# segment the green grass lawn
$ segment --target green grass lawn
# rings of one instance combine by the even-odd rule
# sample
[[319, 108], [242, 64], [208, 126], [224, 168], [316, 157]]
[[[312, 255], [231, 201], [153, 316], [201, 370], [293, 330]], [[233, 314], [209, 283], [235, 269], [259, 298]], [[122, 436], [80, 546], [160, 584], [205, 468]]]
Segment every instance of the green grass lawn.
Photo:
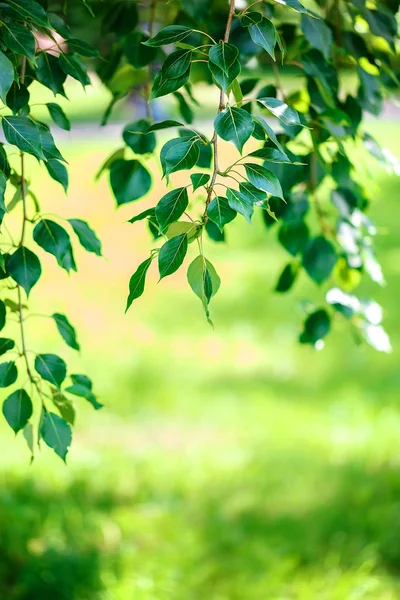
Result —
[[[180, 273], [158, 284], [155, 272], [150, 276], [149, 289], [125, 317], [123, 313], [129, 276], [148, 251], [150, 241], [140, 224], [128, 225], [124, 221], [160, 196], [157, 187], [149, 199], [116, 211], [106, 179], [95, 185], [91, 178], [99, 164], [119, 142], [104, 135], [90, 141], [62, 142], [61, 149], [71, 164], [71, 190], [68, 198], [31, 163], [40, 200], [48, 211], [89, 219], [104, 242], [105, 261], [77, 250], [79, 273], [70, 277], [57, 269], [51, 256], [40, 255], [46, 272], [31, 301], [34, 312], [66, 312], [79, 329], [82, 348], [81, 357], [63, 347], [49, 322], [29, 320], [28, 338], [38, 351], [59, 352], [78, 370], [87, 369], [106, 408], [96, 414], [79, 402], [78, 426], [67, 467], [44, 447], [32, 467], [22, 439], [0, 424], [0, 599], [9, 600], [394, 600], [400, 597], [400, 397], [398, 305], [400, 263], [398, 205], [399, 180], [374, 169], [372, 214], [379, 226], [378, 255], [386, 271], [388, 286], [382, 290], [370, 283], [363, 287], [385, 307], [385, 326], [391, 335], [394, 351], [391, 355], [378, 354], [366, 346], [356, 346], [347, 325], [338, 321], [322, 353], [296, 344], [303, 316], [299, 303], [307, 296], [320, 303], [327, 288], [319, 290], [303, 278], [290, 296], [282, 297], [270, 293], [287, 257], [275, 241], [276, 232], [265, 232], [259, 214], [251, 228], [237, 218], [226, 246], [207, 244], [207, 250], [224, 282], [212, 305], [215, 332], [205, 323], [200, 304]], [[371, 123], [370, 130], [399, 154], [399, 123]], [[362, 173], [371, 164], [358, 156]]]

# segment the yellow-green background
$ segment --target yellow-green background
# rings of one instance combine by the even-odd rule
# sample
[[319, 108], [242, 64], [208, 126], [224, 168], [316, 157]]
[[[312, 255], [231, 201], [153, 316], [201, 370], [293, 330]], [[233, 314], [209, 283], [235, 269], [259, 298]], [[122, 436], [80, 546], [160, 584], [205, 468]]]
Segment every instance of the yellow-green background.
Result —
[[[156, 183], [148, 198], [117, 210], [106, 178], [93, 182], [100, 163], [120, 144], [121, 125], [102, 130], [85, 122], [96, 117], [108, 99], [96, 90], [85, 94], [71, 87], [76, 126], [70, 135], [53, 130], [59, 147], [69, 161], [71, 182], [68, 197], [34, 160], [28, 162], [33, 185], [45, 211], [89, 220], [102, 240], [105, 260], [76, 249], [79, 272], [70, 276], [58, 268], [53, 257], [39, 251], [45, 274], [29, 300], [33, 313], [65, 312], [78, 329], [82, 350], [79, 356], [63, 344], [51, 321], [41, 318], [27, 320], [28, 346], [38, 352], [55, 352], [65, 357], [74, 372], [88, 372], [105, 407], [98, 413], [78, 398], [78, 421], [67, 467], [44, 446], [32, 466], [21, 434], [15, 439], [7, 425], [1, 423], [0, 526], [0, 598], [7, 600], [389, 600], [400, 598], [400, 395], [398, 306], [400, 261], [399, 232], [399, 182], [356, 149], [353, 155], [364, 178], [371, 176], [372, 216], [378, 224], [377, 253], [386, 273], [387, 288], [365, 283], [359, 293], [373, 295], [384, 307], [385, 323], [395, 349], [391, 355], [377, 353], [367, 345], [356, 346], [348, 325], [338, 318], [322, 353], [296, 343], [303, 316], [300, 304], [305, 297], [321, 303], [327, 288], [318, 289], [303, 274], [290, 295], [276, 295], [271, 292], [288, 255], [275, 241], [276, 231], [267, 232], [258, 213], [251, 228], [238, 218], [228, 231], [228, 245], [206, 244], [206, 251], [224, 282], [211, 305], [215, 331], [206, 324], [199, 301], [189, 289], [183, 271], [157, 284], [156, 268], [150, 272], [146, 294], [124, 315], [129, 276], [146, 256], [152, 243], [142, 224], [128, 225], [126, 220], [157, 201], [163, 192], [156, 163], [150, 163]], [[368, 120], [366, 128], [394, 152], [400, 153], [400, 124], [394, 119]], [[124, 119], [135, 118], [134, 105], [123, 108]], [[235, 156], [234, 148], [224, 145], [223, 161]], [[184, 173], [173, 176], [176, 184], [188, 177]], [[18, 227], [18, 217], [10, 217], [10, 227]]]

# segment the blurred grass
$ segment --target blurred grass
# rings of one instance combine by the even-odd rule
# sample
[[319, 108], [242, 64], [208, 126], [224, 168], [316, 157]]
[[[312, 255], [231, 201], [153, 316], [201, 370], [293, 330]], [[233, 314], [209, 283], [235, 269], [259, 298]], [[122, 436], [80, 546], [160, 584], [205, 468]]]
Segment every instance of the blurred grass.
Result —
[[[120, 144], [112, 128], [96, 132], [89, 129], [78, 138], [58, 136], [60, 148], [70, 161], [71, 183], [69, 198], [31, 161], [34, 184], [45, 210], [90, 220], [104, 243], [105, 261], [76, 250], [80, 272], [69, 277], [58, 269], [51, 256], [41, 254], [45, 274], [30, 303], [34, 313], [66, 312], [77, 327], [83, 349], [81, 357], [63, 346], [51, 324], [41, 319], [28, 321], [28, 338], [38, 351], [56, 351], [68, 359], [72, 372], [87, 369], [106, 408], [96, 414], [80, 402], [78, 425], [67, 468], [45, 448], [31, 468], [24, 444], [1, 422], [0, 561], [0, 598], [11, 600], [392, 600], [400, 598], [400, 483], [398, 442], [400, 433], [398, 296], [400, 269], [397, 212], [398, 180], [374, 168], [372, 217], [379, 223], [378, 254], [388, 279], [388, 288], [364, 287], [385, 306], [385, 325], [391, 334], [394, 351], [389, 357], [355, 345], [347, 326], [338, 321], [323, 353], [299, 346], [296, 341], [303, 317], [298, 303], [306, 296], [321, 301], [325, 292], [300, 279], [293, 294], [283, 298], [270, 293], [287, 257], [275, 241], [275, 232], [266, 233], [259, 214], [251, 228], [237, 218], [229, 233], [229, 245], [206, 244], [206, 251], [224, 282], [212, 305], [215, 332], [207, 326], [198, 301], [186, 284], [184, 273], [158, 283], [153, 269], [147, 292], [125, 317], [123, 313], [129, 276], [147, 253], [151, 243], [140, 224], [130, 225], [123, 222], [160, 197], [163, 189], [157, 184], [147, 199], [115, 211], [106, 178], [95, 184], [91, 178], [109, 152]], [[399, 123], [370, 121], [368, 129], [399, 154]], [[365, 174], [372, 163], [357, 153], [360, 170]], [[227, 163], [234, 150], [226, 144], [222, 156]], [[173, 181], [178, 184], [186, 174], [176, 174]]]

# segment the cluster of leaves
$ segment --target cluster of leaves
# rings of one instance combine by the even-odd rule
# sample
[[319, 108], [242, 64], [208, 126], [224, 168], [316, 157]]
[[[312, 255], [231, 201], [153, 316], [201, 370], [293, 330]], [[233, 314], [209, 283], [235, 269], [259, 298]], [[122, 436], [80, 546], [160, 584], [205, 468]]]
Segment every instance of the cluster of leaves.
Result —
[[[351, 294], [365, 273], [381, 286], [384, 280], [372, 246], [376, 228], [366, 214], [369, 206], [368, 189], [349, 158], [349, 143], [357, 141], [387, 168], [398, 171], [396, 162], [363, 128], [363, 112], [379, 114], [385, 94], [398, 82], [392, 68], [398, 31], [395, 16], [399, 3], [384, 4], [341, 0], [317, 3], [322, 11], [315, 13], [296, 0], [259, 1], [237, 11], [233, 2], [224, 5], [224, 20], [213, 18], [213, 6], [207, 1], [195, 15], [184, 1], [171, 23], [149, 38], [149, 31], [136, 28], [123, 34], [113, 78], [126, 69], [138, 72], [143, 83], [152, 80], [151, 90], [142, 85], [148, 101], [171, 94], [179, 97], [179, 109], [183, 122], [171, 121], [153, 122], [150, 109], [146, 118], [128, 124], [123, 133], [125, 146], [112, 155], [102, 168], [109, 171], [111, 187], [119, 205], [143, 198], [151, 189], [151, 175], [137, 155], [146, 160], [155, 160], [156, 130], [178, 128], [178, 135], [165, 142], [159, 156], [165, 181], [178, 171], [191, 171], [186, 187], [175, 186], [152, 207], [131, 218], [131, 223], [146, 219], [154, 239], [160, 241], [130, 279], [127, 307], [144, 292], [146, 273], [157, 258], [160, 280], [180, 269], [193, 242], [199, 251], [187, 270], [188, 283], [201, 301], [209, 320], [209, 303], [221, 285], [216, 270], [203, 252], [203, 233], [216, 242], [225, 241], [225, 229], [238, 215], [250, 222], [255, 211], [260, 209], [267, 229], [278, 228], [278, 240], [291, 257], [282, 270], [275, 287], [277, 293], [289, 292], [303, 272], [319, 286], [327, 286], [324, 306], [305, 301], [306, 316], [300, 342], [321, 348], [335, 316], [347, 318], [357, 339], [364, 339], [378, 350], [390, 351], [390, 342], [381, 325], [382, 311], [374, 302]], [[189, 102], [195, 103], [191, 84], [201, 80], [220, 89], [220, 101], [212, 138], [192, 128], [193, 112]], [[255, 77], [242, 77], [243, 66], [250, 61], [261, 66], [272, 63], [276, 84], [265, 85], [254, 67]], [[221, 165], [218, 156], [219, 139], [233, 143], [241, 155], [233, 165]], [[286, 96], [280, 80], [280, 66], [291, 65], [300, 87]], [[339, 73], [346, 68], [360, 81], [356, 93], [346, 93], [339, 82]], [[244, 146], [253, 139], [262, 145], [244, 155]], [[128, 147], [134, 152], [135, 159], [124, 158]], [[203, 210], [198, 212], [198, 193], [202, 194]], [[332, 203], [325, 203], [329, 191]]]
[[[5, 359], [0, 365], [0, 388], [16, 387], [3, 402], [3, 415], [15, 434], [22, 430], [33, 457], [37, 446], [43, 441], [65, 460], [72, 438], [71, 428], [75, 420], [74, 396], [84, 398], [97, 409], [101, 406], [97, 401], [89, 378], [81, 374], [70, 374], [67, 384], [67, 365], [61, 357], [50, 353], [36, 353], [29, 347], [25, 329], [26, 319], [36, 316], [29, 312], [28, 300], [32, 289], [40, 279], [42, 272], [40, 259], [36, 252], [37, 248], [53, 255], [60, 267], [68, 272], [77, 270], [69, 229], [86, 250], [101, 257], [101, 243], [88, 223], [80, 219], [68, 219], [65, 227], [56, 220], [46, 218], [31, 185], [26, 163], [26, 155], [31, 155], [46, 167], [49, 175], [67, 191], [68, 185], [68, 174], [65, 160], [56, 146], [49, 127], [36, 118], [30, 104], [30, 87], [34, 81], [49, 88], [55, 95], [66, 96], [63, 85], [68, 75], [86, 85], [90, 82], [81, 56], [94, 57], [98, 53], [85, 42], [72, 38], [65, 22], [59, 15], [48, 11], [45, 3], [32, 0], [7, 0], [0, 4], [0, 97], [2, 104], [1, 118], [4, 141], [0, 146], [0, 277], [2, 285], [2, 298], [0, 302], [0, 329], [11, 329], [16, 322], [19, 330], [13, 337], [0, 338], [0, 353]], [[76, 331], [64, 314], [55, 313], [49, 317], [68, 346], [79, 351]], [[71, 125], [61, 107], [54, 101], [47, 104], [49, 118], [59, 127], [68, 131]], [[7, 226], [8, 215], [17, 210], [21, 216], [21, 229], [16, 238]], [[44, 36], [49, 40], [47, 52], [41, 49], [38, 39]], [[61, 47], [57, 34], [67, 40]]]

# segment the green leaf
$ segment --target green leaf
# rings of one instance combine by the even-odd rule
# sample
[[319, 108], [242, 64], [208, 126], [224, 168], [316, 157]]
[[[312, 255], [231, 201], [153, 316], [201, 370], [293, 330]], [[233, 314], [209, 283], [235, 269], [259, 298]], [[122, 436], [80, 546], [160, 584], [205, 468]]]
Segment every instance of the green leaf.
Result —
[[232, 44], [227, 43], [223, 41], [219, 43], [212, 46], [209, 51], [209, 60], [222, 70], [225, 75], [229, 76], [230, 70], [233, 65], [238, 59], [239, 51], [237, 47]]
[[307, 226], [302, 220], [298, 222], [283, 224], [280, 228], [278, 234], [278, 239], [281, 244], [288, 252], [294, 256], [304, 251], [309, 239], [309, 230]]
[[71, 379], [74, 384], [77, 384], [87, 388], [90, 391], [92, 391], [92, 386], [93, 388], [92, 382], [88, 376], [83, 374], [71, 374]]
[[187, 234], [185, 233], [168, 240], [160, 249], [158, 256], [158, 261], [160, 280], [165, 277], [177, 271], [182, 264], [186, 255], [188, 247], [188, 241]]
[[180, 115], [181, 115], [185, 122], [191, 124], [193, 121], [194, 115], [192, 110], [189, 104], [183, 95], [179, 92], [174, 92], [174, 97], [178, 100], [179, 108]]
[[143, 42], [147, 41], [150, 38], [141, 31], [136, 30], [129, 33], [123, 42], [123, 46], [125, 54], [130, 64], [132, 64], [136, 69], [140, 69], [152, 63], [156, 59], [158, 51], [157, 49], [149, 46], [145, 46]]
[[183, 125], [184, 124], [174, 120], [166, 120], [152, 124], [150, 127], [149, 126], [146, 133], [151, 133], [149, 132], [161, 130], [174, 127], [178, 127], [183, 126]]
[[123, 138], [125, 143], [137, 154], [143, 154], [152, 153], [156, 146], [156, 138], [154, 133], [149, 133], [149, 129], [150, 121], [147, 119], [140, 119], [127, 125], [123, 131]]
[[291, 163], [291, 162], [287, 155], [274, 148], [264, 147], [250, 153], [249, 156], [256, 158], [259, 158], [266, 161], [274, 163]]
[[19, 389], [12, 393], [3, 403], [3, 414], [7, 422], [16, 434], [25, 427], [29, 419], [32, 415], [33, 409], [30, 397], [24, 389]]
[[97, 237], [95, 233], [90, 227], [87, 222], [80, 219], [68, 219], [69, 222], [78, 238], [80, 243], [88, 252], [92, 252], [98, 256], [102, 256], [101, 247], [101, 242]]
[[129, 220], [128, 222], [130, 223], [134, 223], [145, 219], [150, 216], [150, 220], [155, 219], [155, 207], [153, 207], [143, 211]]
[[180, 235], [184, 233], [187, 235], [188, 244], [192, 243], [196, 239], [201, 235], [202, 228], [202, 224], [197, 224], [192, 222], [184, 221], [177, 221], [170, 225], [165, 233], [166, 237], [170, 239]]
[[242, 109], [233, 107], [228, 107], [219, 113], [215, 120], [214, 125], [216, 133], [224, 140], [232, 142], [239, 151], [242, 152], [243, 146], [250, 137], [253, 131], [254, 127], [252, 116], [246, 111]]
[[35, 60], [35, 47], [36, 49], [35, 39], [29, 29], [20, 24], [11, 22], [3, 27], [3, 39], [6, 46], [7, 47], [14, 52], [20, 55], [24, 55], [34, 62]]
[[165, 77], [162, 71], [159, 71], [155, 76], [150, 96], [150, 100], [167, 95], [174, 92], [183, 86], [188, 82], [190, 75], [190, 65], [186, 72], [185, 72], [179, 77], [172, 79]]
[[[1, 331], [4, 327], [6, 323], [6, 304], [2, 301], [0, 299], [0, 329]], [[18, 309], [19, 311], [19, 307], [18, 305]]]
[[65, 229], [55, 222], [48, 219], [43, 219], [38, 222], [33, 231], [33, 238], [36, 243], [47, 252], [54, 255], [60, 267], [65, 268], [68, 272], [72, 266], [65, 262], [65, 255], [71, 251], [71, 244], [69, 235]]
[[210, 203], [207, 208], [207, 215], [210, 220], [217, 225], [221, 232], [226, 224], [232, 221], [236, 216], [236, 210], [233, 210], [225, 197], [217, 196]]
[[73, 54], [61, 54], [59, 60], [59, 65], [62, 70], [65, 73], [75, 79], [81, 83], [83, 87], [90, 85], [90, 80], [87, 74], [86, 66], [81, 59], [77, 55]]
[[235, 211], [243, 215], [249, 223], [251, 223], [251, 219], [254, 212], [254, 207], [253, 203], [249, 200], [248, 196], [239, 191], [232, 189], [227, 189], [227, 197], [230, 207]]
[[[5, 176], [0, 170], [0, 210], [6, 212], [5, 199], [5, 194], [7, 183], [7, 181]], [[3, 261], [4, 263], [4, 258]]]
[[142, 295], [144, 291], [147, 272], [152, 262], [152, 256], [140, 264], [135, 273], [131, 276], [129, 284], [129, 293], [126, 307], [125, 312], [127, 312], [131, 305], [134, 300], [138, 298]]
[[252, 39], [254, 43], [260, 46], [275, 60], [275, 53], [274, 51], [277, 40], [277, 33], [275, 27], [271, 21], [267, 18], [263, 18], [260, 22], [254, 24], [249, 27], [249, 32]]
[[[203, 255], [198, 255], [189, 266], [187, 274], [187, 278], [190, 286], [195, 294], [203, 301], [205, 298], [208, 304], [210, 300], [218, 291], [221, 285], [221, 281], [213, 265]], [[206, 278], [209, 278], [211, 285], [206, 283]]]
[[0, 338], [0, 355], [4, 354], [8, 351], [14, 348], [15, 344], [15, 343], [12, 339], [6, 338]]
[[59, 126], [60, 128], [65, 130], [70, 131], [71, 127], [70, 122], [62, 109], [58, 104], [52, 102], [46, 104], [49, 111], [51, 117], [55, 124]]
[[35, 359], [35, 369], [42, 378], [59, 388], [65, 379], [67, 372], [66, 364], [59, 356], [52, 354], [38, 354]]
[[284, 268], [279, 278], [275, 288], [275, 292], [284, 293], [290, 290], [295, 282], [298, 273], [300, 269], [298, 263], [288, 263]]
[[325, 337], [329, 333], [330, 327], [330, 316], [325, 310], [319, 309], [308, 316], [304, 324], [304, 330], [299, 339], [300, 343], [314, 345]]
[[315, 282], [319, 284], [329, 278], [337, 261], [337, 257], [335, 249], [331, 243], [323, 237], [319, 236], [310, 241], [305, 250], [303, 256], [303, 264], [304, 268], [308, 274]]
[[0, 388], [4, 388], [8, 387], [13, 384], [17, 380], [18, 374], [17, 368], [14, 361], [2, 363], [0, 365]]
[[79, 397], [81, 397], [88, 401], [96, 410], [99, 410], [104, 406], [98, 402], [94, 393], [85, 385], [81, 383], [75, 382], [73, 384], [65, 389], [65, 391]]
[[261, 22], [263, 20], [263, 16], [261, 13], [253, 11], [248, 11], [250, 12], [247, 12], [242, 16], [240, 20], [243, 27], [249, 27], [256, 24]]
[[49, 447], [53, 449], [56, 454], [61, 457], [64, 462], [72, 441], [72, 434], [70, 426], [65, 420], [65, 419], [54, 413], [46, 411], [44, 412], [40, 430], [41, 436], [43, 440]]
[[3, 129], [6, 140], [11, 144], [16, 146], [22, 151], [33, 155], [39, 159], [45, 159], [42, 147], [40, 132], [38, 127], [34, 121], [28, 117], [22, 116], [4, 116], [2, 120]]
[[255, 204], [259, 206], [264, 206], [267, 196], [265, 192], [256, 188], [254, 185], [248, 182], [243, 182], [239, 184], [239, 189], [241, 193], [247, 196], [248, 200]]
[[301, 27], [305, 37], [311, 46], [320, 51], [324, 56], [327, 61], [331, 55], [333, 39], [331, 30], [324, 20], [320, 18], [315, 18], [306, 14], [303, 14], [301, 20]]
[[95, 177], [95, 181], [98, 181], [101, 176], [103, 172], [110, 169], [112, 164], [118, 160], [121, 159], [123, 160], [125, 157], [126, 148], [124, 147], [113, 152], [106, 160], [101, 166], [99, 170], [96, 174]]
[[13, 83], [14, 79], [14, 68], [10, 60], [0, 51], [0, 97], [4, 104], [6, 104], [6, 98], [9, 91]]
[[69, 179], [68, 172], [64, 164], [55, 159], [51, 159], [44, 162], [45, 166], [50, 176], [56, 181], [61, 184], [66, 193], [67, 192], [69, 183]]
[[227, 73], [225, 72], [219, 67], [214, 63], [210, 61], [208, 63], [208, 67], [218, 86], [226, 92], [233, 82], [239, 75], [241, 71], [241, 66], [239, 60], [235, 60], [233, 64], [230, 67]]
[[257, 98], [258, 103], [259, 102], [264, 106], [276, 117], [284, 124], [288, 126], [295, 125], [301, 125], [299, 117], [297, 111], [280, 100], [276, 98], [270, 97], [272, 98]]
[[46, 160], [56, 159], [61, 161], [66, 162], [66, 161], [62, 156], [58, 149], [55, 145], [53, 137], [48, 127], [38, 123], [37, 127], [39, 131], [40, 138], [43, 154]]
[[42, 52], [37, 56], [36, 61], [37, 65], [35, 69], [35, 73], [38, 80], [41, 84], [49, 88], [54, 94], [63, 93], [63, 85], [67, 76], [60, 67], [58, 58], [46, 52]]
[[297, 0], [275, 0], [276, 3], [286, 6], [293, 9], [297, 12], [302, 13], [306, 13], [308, 12], [306, 8]]
[[7, 95], [6, 101], [7, 105], [12, 111], [14, 115], [17, 115], [22, 109], [29, 110], [28, 103], [29, 105], [30, 96], [29, 92], [26, 86], [22, 84], [18, 84], [14, 82]]
[[155, 213], [157, 221], [162, 231], [164, 231], [169, 224], [179, 219], [186, 209], [188, 205], [188, 196], [186, 187], [182, 187], [171, 191], [162, 197], [156, 206]]
[[6, 269], [9, 274], [25, 291], [28, 297], [32, 288], [38, 281], [41, 275], [41, 265], [39, 260], [36, 255], [24, 246], [20, 246], [15, 252], [7, 257], [6, 264]]
[[56, 324], [58, 330], [60, 334], [68, 346], [76, 350], [80, 351], [80, 346], [77, 340], [76, 331], [69, 321], [65, 315], [58, 313], [54, 313], [52, 316]]
[[150, 174], [144, 166], [137, 160], [133, 160], [127, 161], [119, 159], [112, 163], [110, 170], [110, 183], [118, 205], [125, 204], [136, 200], [147, 194], [151, 187], [152, 180]]
[[279, 142], [274, 131], [267, 122], [263, 119], [259, 117], [254, 117], [255, 122], [259, 124], [266, 133], [270, 139], [278, 149], [281, 153], [285, 154], [285, 151], [283, 147]]
[[29, 20], [35, 23], [44, 27], [49, 27], [50, 24], [45, 10], [39, 3], [33, 0], [7, 0], [7, 4], [17, 13], [22, 16], [24, 20]]
[[162, 79], [176, 79], [181, 77], [186, 74], [190, 66], [191, 62], [192, 54], [192, 50], [176, 50], [167, 56], [162, 66]]
[[73, 402], [66, 397], [58, 390], [54, 388], [51, 388], [52, 398], [53, 402], [66, 422], [73, 426], [75, 423], [76, 414]]
[[279, 181], [275, 174], [264, 167], [253, 163], [245, 163], [244, 165], [247, 177], [249, 180], [257, 189], [262, 190], [272, 195], [283, 199], [283, 192]]
[[143, 43], [146, 46], [150, 46], [155, 47], [172, 44], [183, 40], [190, 35], [193, 30], [187, 27], [178, 25], [171, 25], [173, 26], [168, 26], [159, 31], [155, 36]]
[[167, 142], [162, 148], [160, 154], [160, 158], [163, 171], [163, 176], [169, 175], [177, 171], [192, 169], [195, 165], [199, 157], [200, 152], [196, 143], [198, 139], [196, 136], [190, 139], [175, 138]]
[[69, 39], [64, 42], [67, 44], [70, 51], [75, 52], [82, 56], [90, 58], [97, 58], [99, 55], [99, 51], [95, 48], [86, 42], [82, 40], [76, 39]]
[[200, 173], [196, 173], [191, 175], [190, 176], [193, 187], [193, 191], [195, 191], [199, 188], [206, 185], [208, 182], [210, 178], [210, 174]]

